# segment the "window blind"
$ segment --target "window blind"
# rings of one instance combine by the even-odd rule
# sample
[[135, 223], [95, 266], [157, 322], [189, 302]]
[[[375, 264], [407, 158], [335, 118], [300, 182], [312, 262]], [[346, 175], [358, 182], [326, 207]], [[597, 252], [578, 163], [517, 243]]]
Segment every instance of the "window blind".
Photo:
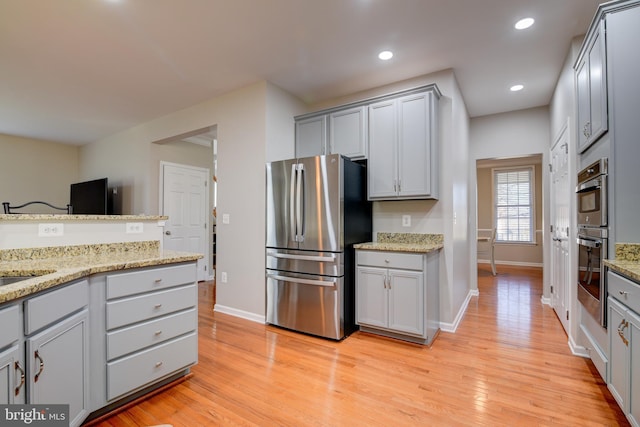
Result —
[[496, 240], [507, 242], [533, 242], [533, 193], [532, 189], [533, 173], [533, 167], [503, 170], [499, 169], [494, 170], [494, 217], [496, 221]]

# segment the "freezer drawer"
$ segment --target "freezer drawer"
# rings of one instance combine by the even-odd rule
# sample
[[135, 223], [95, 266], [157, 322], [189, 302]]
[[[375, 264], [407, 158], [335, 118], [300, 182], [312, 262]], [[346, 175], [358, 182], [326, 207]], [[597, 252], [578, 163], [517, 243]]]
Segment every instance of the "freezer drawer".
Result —
[[267, 292], [267, 323], [294, 330], [328, 338], [339, 340], [345, 336], [344, 321], [344, 286], [342, 277], [328, 277], [298, 274], [272, 270], [267, 270], [266, 280]]

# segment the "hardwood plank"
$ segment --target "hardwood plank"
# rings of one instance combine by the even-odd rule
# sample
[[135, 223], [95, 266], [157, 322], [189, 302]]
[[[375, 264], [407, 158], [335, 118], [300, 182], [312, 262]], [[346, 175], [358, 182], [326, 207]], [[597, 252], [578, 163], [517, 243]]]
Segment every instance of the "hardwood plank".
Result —
[[441, 333], [432, 346], [428, 347], [360, 332], [355, 333], [341, 343], [321, 339], [213, 312], [214, 283], [202, 282], [199, 286], [199, 364], [192, 369], [193, 377], [97, 424], [101, 426], [142, 426], [167, 423], [176, 426], [377, 426], [416, 425], [445, 426], [519, 426], [534, 425], [557, 426], [625, 426], [629, 425], [590, 360], [570, 354], [566, 335], [552, 308], [541, 304], [542, 269], [501, 267], [497, 277], [481, 266], [479, 270], [479, 297], [473, 297], [457, 333]]

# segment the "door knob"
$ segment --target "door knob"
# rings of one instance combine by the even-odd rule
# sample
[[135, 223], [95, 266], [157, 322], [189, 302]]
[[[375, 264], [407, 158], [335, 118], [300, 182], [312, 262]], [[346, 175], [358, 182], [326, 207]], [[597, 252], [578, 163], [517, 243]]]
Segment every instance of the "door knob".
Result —
[[165, 230], [165, 235], [171, 235], [171, 231], [167, 230], [166, 232]]

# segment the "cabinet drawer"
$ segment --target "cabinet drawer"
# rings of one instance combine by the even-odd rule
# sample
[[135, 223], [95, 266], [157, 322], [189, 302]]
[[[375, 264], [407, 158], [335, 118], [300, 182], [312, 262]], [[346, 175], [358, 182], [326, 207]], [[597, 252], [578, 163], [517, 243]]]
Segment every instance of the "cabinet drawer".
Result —
[[195, 332], [188, 335], [159, 345], [111, 363], [107, 363], [107, 399], [111, 400], [139, 388], [149, 384], [154, 381], [194, 364], [197, 362], [197, 335]]
[[414, 254], [393, 252], [371, 251], [367, 251], [357, 250], [357, 265], [364, 265], [388, 268], [392, 268], [416, 270], [423, 270], [423, 255], [419, 254]]
[[27, 299], [24, 304], [25, 316], [25, 334], [30, 334], [53, 322], [77, 311], [84, 307], [88, 304], [88, 283], [86, 279], [78, 282], [33, 298]]
[[196, 269], [194, 263], [185, 264], [165, 267], [160, 267], [149, 269], [109, 275], [107, 276], [106, 283], [107, 300], [146, 292], [159, 290], [167, 288], [196, 282]]
[[194, 283], [193, 285], [127, 298], [107, 303], [106, 312], [107, 329], [109, 330], [141, 321], [147, 320], [195, 306], [197, 302], [197, 287]]
[[107, 359], [111, 360], [116, 358], [165, 341], [187, 333], [193, 331], [197, 328], [197, 310], [194, 308], [184, 312], [178, 313], [112, 332], [107, 334]]
[[608, 291], [609, 295], [621, 302], [635, 312], [640, 313], [640, 285], [639, 285], [628, 279], [619, 275], [609, 271], [607, 278]]
[[5, 347], [18, 340], [20, 328], [19, 319], [20, 314], [18, 305], [14, 305], [0, 310], [0, 349]]

